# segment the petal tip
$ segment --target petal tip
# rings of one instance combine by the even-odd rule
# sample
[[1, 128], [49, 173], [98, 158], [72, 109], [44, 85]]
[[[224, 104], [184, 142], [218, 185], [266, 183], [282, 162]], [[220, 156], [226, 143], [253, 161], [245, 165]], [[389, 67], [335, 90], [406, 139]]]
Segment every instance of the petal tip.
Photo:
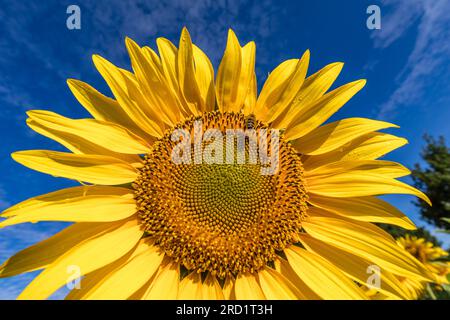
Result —
[[23, 155], [23, 151], [17, 151], [12, 153], [10, 154], [12, 155], [10, 155], [13, 160], [19, 163], [20, 163], [20, 159], [21, 160]]
[[238, 43], [239, 43], [238, 39], [235, 32], [230, 28], [229, 30], [228, 28], [228, 41], [232, 41]]
[[104, 62], [105, 59], [101, 57], [101, 56], [97, 54], [93, 54], [92, 56], [92, 60], [95, 66], [96, 66], [101, 63]]
[[186, 38], [190, 39], [190, 34], [186, 26], [185, 25], [182, 29], [181, 34], [181, 39]]
[[127, 36], [126, 38], [125, 36], [125, 44], [128, 49], [134, 48], [138, 47], [139, 49], [139, 45], [132, 39]]
[[344, 66], [344, 62], [334, 62], [329, 65], [330, 70], [336, 69], [339, 73], [340, 73]]
[[29, 110], [25, 112], [28, 117], [33, 118], [33, 115], [35, 115], [37, 110]]
[[432, 203], [428, 196], [424, 193], [419, 190], [418, 189], [419, 194], [417, 194], [418, 197], [424, 201], [431, 207], [432, 207]]
[[361, 80], [357, 80], [355, 84], [358, 84], [356, 85], [361, 86], [361, 88], [365, 86], [367, 82], [367, 79], [359, 79]]

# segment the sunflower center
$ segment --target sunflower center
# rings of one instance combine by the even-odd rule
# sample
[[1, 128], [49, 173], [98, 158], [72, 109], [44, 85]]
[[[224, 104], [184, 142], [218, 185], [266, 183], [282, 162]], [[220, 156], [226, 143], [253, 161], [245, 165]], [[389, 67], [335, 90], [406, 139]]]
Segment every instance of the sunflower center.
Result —
[[[306, 194], [302, 175], [303, 170], [299, 156], [283, 138], [274, 136], [267, 126], [257, 120], [247, 118], [242, 114], [211, 112], [199, 117], [190, 119], [180, 124], [153, 145], [152, 152], [146, 156], [138, 178], [134, 184], [139, 217], [146, 234], [170, 256], [189, 270], [208, 271], [220, 277], [241, 272], [255, 272], [275, 259], [278, 251], [295, 242], [306, 212]], [[237, 130], [246, 134], [240, 136], [235, 134]], [[174, 138], [174, 131], [181, 139]]]
[[182, 204], [185, 214], [199, 225], [208, 229], [212, 232], [217, 231], [221, 234], [237, 234], [249, 228], [256, 223], [261, 214], [261, 209], [273, 204], [274, 199], [273, 195], [274, 185], [270, 178], [261, 175], [259, 166], [251, 165], [212, 164], [208, 165], [198, 165], [189, 167], [180, 174], [180, 179], [177, 181], [180, 199], [183, 199]]

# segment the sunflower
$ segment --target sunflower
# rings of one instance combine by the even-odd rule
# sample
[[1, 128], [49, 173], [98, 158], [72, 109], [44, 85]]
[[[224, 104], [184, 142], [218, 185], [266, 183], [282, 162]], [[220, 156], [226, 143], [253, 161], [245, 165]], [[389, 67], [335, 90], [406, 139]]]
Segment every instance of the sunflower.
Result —
[[[400, 276], [427, 282], [433, 276], [423, 264], [396, 244], [392, 237], [372, 223], [387, 223], [410, 229], [416, 228], [408, 218], [376, 195], [402, 193], [418, 196], [429, 203], [428, 197], [418, 190], [396, 179], [411, 173], [399, 163], [376, 159], [407, 143], [405, 139], [377, 131], [397, 126], [390, 123], [362, 118], [351, 118], [323, 124], [366, 84], [361, 79], [329, 91], [343, 67], [343, 63], [332, 63], [306, 78], [310, 55], [308, 50], [300, 58], [284, 61], [271, 72], [258, 96], [255, 72], [255, 44], [251, 41], [243, 47], [230, 29], [225, 51], [216, 75], [209, 59], [192, 41], [185, 27], [181, 34], [178, 48], [165, 38], [157, 38], [158, 54], [149, 47], [141, 47], [127, 37], [126, 43], [134, 73], [117, 67], [100, 56], [93, 55], [94, 64], [111, 89], [114, 99], [100, 93], [86, 83], [71, 79], [67, 82], [74, 95], [94, 118], [70, 119], [49, 111], [29, 111], [27, 123], [33, 130], [62, 144], [71, 152], [39, 150], [20, 151], [12, 154], [14, 160], [32, 169], [55, 176], [79, 181], [81, 185], [32, 198], [7, 209], [1, 227], [27, 222], [64, 221], [75, 223], [48, 239], [15, 254], [1, 266], [0, 277], [7, 277], [35, 270], [44, 269], [19, 295], [19, 299], [45, 299], [67, 283], [69, 266], [77, 266], [82, 286], [69, 292], [67, 299], [364, 299], [368, 297], [363, 289], [374, 265], [380, 268], [381, 285], [376, 291], [394, 299], [406, 299], [410, 297], [399, 281]], [[212, 141], [234, 147], [235, 139], [222, 136], [230, 129], [257, 132], [259, 136], [245, 137], [242, 151], [232, 151], [227, 163], [221, 161], [225, 157]], [[270, 151], [264, 156], [250, 146], [260, 137]], [[276, 169], [268, 174], [262, 171], [272, 156], [276, 156]], [[212, 130], [218, 135], [206, 141], [197, 133]], [[176, 162], [173, 156], [182, 143], [185, 148], [178, 154], [186, 161]], [[185, 135], [174, 140], [174, 133], [180, 131]]]
[[[408, 234], [403, 237], [398, 238], [397, 242], [399, 245], [424, 264], [427, 269], [431, 272], [434, 278], [432, 282], [438, 290], [441, 290], [443, 284], [449, 284], [449, 281], [447, 277], [450, 273], [450, 265], [448, 261], [442, 261], [448, 256], [448, 252], [423, 238], [419, 238]], [[401, 280], [415, 298], [419, 298], [423, 294], [427, 284], [426, 282], [419, 281], [415, 279], [401, 278]]]

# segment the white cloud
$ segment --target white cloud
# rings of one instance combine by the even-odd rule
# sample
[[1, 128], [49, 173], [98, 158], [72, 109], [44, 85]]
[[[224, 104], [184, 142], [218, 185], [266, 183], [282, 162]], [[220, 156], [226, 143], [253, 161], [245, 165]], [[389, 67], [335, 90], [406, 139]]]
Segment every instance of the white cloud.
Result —
[[398, 86], [391, 94], [387, 101], [380, 107], [379, 116], [383, 118], [391, 117], [399, 108], [415, 103], [422, 98], [428, 87], [432, 85], [442, 68], [446, 67], [450, 53], [450, 17], [448, 13], [450, 9], [450, 2], [443, 0], [428, 1], [416, 0], [401, 1], [385, 0], [383, 5], [392, 9], [390, 13], [382, 17], [382, 30], [373, 34], [374, 47], [383, 49], [388, 47], [401, 38], [414, 27], [417, 33], [414, 45], [402, 69], [396, 79]]
[[32, 281], [32, 279], [36, 276], [36, 272], [31, 273], [19, 275], [13, 278], [2, 279], [0, 283], [0, 300], [15, 300], [28, 283]]
[[43, 240], [47, 239], [67, 225], [67, 223], [41, 223], [37, 224], [25, 223], [22, 224], [6, 227], [1, 230], [0, 235], [0, 263], [4, 261], [18, 251]]
[[[101, 36], [95, 39], [109, 43], [108, 48], [123, 48], [123, 37], [128, 36], [146, 39], [141, 45], [153, 45], [156, 38], [161, 36], [174, 38], [177, 42], [182, 27], [187, 26], [195, 43], [207, 52], [215, 65], [221, 56], [225, 47], [227, 30], [231, 27], [240, 30], [244, 30], [252, 39], [256, 38], [261, 40], [269, 36], [275, 24], [275, 18], [281, 8], [267, 0], [258, 1], [250, 0], [204, 0], [192, 1], [184, 0], [144, 2], [131, 0], [124, 1], [115, 1], [113, 5], [107, 4], [103, 1], [90, 2], [85, 4], [87, 11], [95, 17], [93, 24], [96, 32], [100, 32]], [[114, 54], [120, 54], [122, 50], [114, 52], [106, 52], [111, 58], [119, 60]], [[101, 47], [102, 43], [97, 42], [92, 45]], [[110, 32], [117, 29], [117, 33]]]
[[[383, 5], [381, 10], [382, 18], [382, 28], [378, 31], [371, 34], [374, 41], [374, 46], [377, 48], [386, 48], [401, 37], [419, 18], [423, 10], [423, 1], [419, 0], [382, 0]], [[385, 14], [387, 7], [390, 7], [392, 10]]]
[[[7, 227], [1, 230], [0, 235], [0, 264], [2, 263], [17, 252], [36, 243], [44, 240], [48, 238], [65, 227], [68, 223], [54, 223], [50, 222], [46, 223], [32, 224], [28, 223]], [[0, 300], [7, 300], [16, 298], [29, 282], [31, 282], [38, 272], [31, 272], [9, 278], [0, 279]], [[64, 288], [55, 293], [52, 297], [52, 299], [62, 299], [68, 291]]]
[[[5, 70], [0, 76], [0, 101], [6, 104], [2, 117], [12, 117], [17, 114], [17, 107], [21, 107], [22, 111], [32, 108], [47, 108], [50, 102], [54, 107], [59, 104], [66, 105], [67, 101], [59, 101], [57, 95], [46, 100], [45, 93], [51, 94], [55, 83], [64, 84], [66, 78], [75, 77], [90, 82], [95, 71], [90, 59], [91, 54], [98, 53], [114, 63], [124, 67], [129, 67], [129, 59], [126, 53], [124, 39], [127, 35], [138, 41], [140, 45], [150, 45], [154, 47], [156, 38], [162, 36], [170, 38], [176, 42], [183, 26], [188, 26], [194, 42], [208, 54], [216, 68], [225, 47], [227, 31], [230, 27], [237, 29], [241, 42], [256, 40], [259, 45], [274, 31], [275, 20], [279, 20], [280, 7], [268, 0], [206, 0], [190, 1], [186, 0], [158, 1], [115, 0], [84, 1], [77, 2], [81, 9], [81, 30], [67, 31], [65, 21], [67, 16], [64, 6], [35, 1], [23, 2], [13, 2], [0, 6], [0, 28], [4, 36], [0, 40], [0, 67]], [[263, 53], [258, 52], [258, 62], [261, 66], [270, 58]], [[31, 88], [42, 93], [42, 97], [30, 96], [29, 92]], [[29, 82], [32, 77], [39, 76], [39, 81]], [[25, 58], [24, 65], [18, 64]]]
[[5, 191], [3, 187], [0, 186], [0, 210], [3, 210], [10, 206], [12, 204], [7, 200], [7, 196]]

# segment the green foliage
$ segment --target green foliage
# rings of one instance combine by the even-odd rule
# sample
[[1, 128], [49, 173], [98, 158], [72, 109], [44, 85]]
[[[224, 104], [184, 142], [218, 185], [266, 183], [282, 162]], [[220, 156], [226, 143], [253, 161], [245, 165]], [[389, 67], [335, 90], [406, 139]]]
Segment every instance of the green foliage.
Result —
[[440, 220], [442, 220], [447, 223], [447, 225], [445, 229], [439, 229], [435, 231], [437, 232], [450, 234], [450, 218], [443, 218]]
[[[428, 285], [427, 283], [427, 289], [420, 298], [423, 300], [450, 300], [450, 285], [448, 284], [441, 284], [441, 285], [429, 283]], [[447, 278], [450, 283], [450, 274], [449, 275], [448, 273]]]
[[[450, 151], [445, 142], [444, 138], [441, 136], [437, 139], [425, 134], [424, 139], [426, 144], [422, 151], [421, 155], [426, 164], [423, 168], [420, 164], [416, 164], [412, 172], [412, 177], [415, 187], [425, 192], [432, 202], [433, 206], [431, 207], [422, 200], [416, 200], [414, 203], [419, 209], [422, 218], [429, 223], [440, 228], [439, 232], [450, 233]], [[442, 246], [438, 239], [423, 227], [419, 227], [417, 230], [409, 231], [392, 225], [380, 224], [380, 227], [392, 235], [394, 238], [403, 237], [408, 234], [412, 236], [423, 238], [437, 246]], [[420, 299], [431, 300], [450, 299], [450, 285], [440, 285], [429, 283], [423, 293]], [[441, 261], [448, 261], [450, 257], [446, 257]]]
[[425, 192], [432, 202], [433, 206], [431, 207], [422, 200], [418, 200], [414, 203], [419, 207], [421, 215], [426, 221], [440, 228], [448, 228], [448, 224], [441, 218], [450, 218], [450, 151], [441, 135], [437, 140], [428, 135], [424, 135], [426, 145], [422, 151], [422, 158], [427, 164], [424, 169], [420, 164], [416, 164], [414, 170], [412, 170], [412, 176], [415, 187]]
[[420, 298], [420, 300], [449, 300], [450, 298], [450, 286], [445, 284], [441, 285], [431, 284], [427, 284], [427, 288], [423, 294]]

